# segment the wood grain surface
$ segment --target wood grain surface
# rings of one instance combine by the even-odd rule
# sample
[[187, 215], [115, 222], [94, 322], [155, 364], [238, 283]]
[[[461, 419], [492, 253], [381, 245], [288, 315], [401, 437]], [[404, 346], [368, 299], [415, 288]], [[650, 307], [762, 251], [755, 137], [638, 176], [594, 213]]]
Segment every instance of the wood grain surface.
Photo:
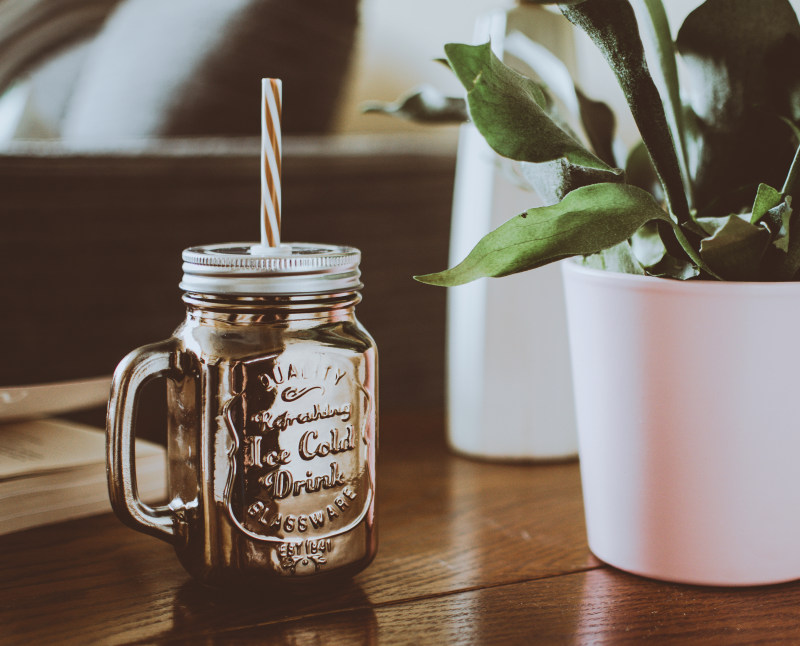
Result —
[[298, 596], [270, 592], [216, 593], [189, 581], [168, 545], [127, 529], [109, 514], [0, 537], [0, 625], [4, 626], [6, 643], [47, 643], [57, 637], [62, 643], [124, 643], [227, 634], [244, 628], [349, 610], [366, 611], [371, 617], [376, 608], [414, 600], [432, 599], [465, 590], [514, 583], [597, 566], [585, 546], [579, 484], [574, 463], [533, 466], [480, 463], [449, 455], [444, 447], [442, 419], [432, 414], [383, 417], [378, 474], [379, 555], [370, 567], [346, 585]]
[[499, 464], [469, 460], [448, 453], [443, 440], [443, 422], [439, 414], [385, 414], [382, 421], [378, 484], [379, 554], [372, 565], [349, 582], [307, 592], [258, 590], [216, 591], [192, 582], [179, 565], [169, 545], [126, 528], [109, 514], [0, 537], [0, 644], [490, 644], [701, 643], [705, 644], [800, 643], [800, 583], [745, 589], [715, 589], [656, 582], [619, 572], [596, 561], [586, 547], [577, 463]]

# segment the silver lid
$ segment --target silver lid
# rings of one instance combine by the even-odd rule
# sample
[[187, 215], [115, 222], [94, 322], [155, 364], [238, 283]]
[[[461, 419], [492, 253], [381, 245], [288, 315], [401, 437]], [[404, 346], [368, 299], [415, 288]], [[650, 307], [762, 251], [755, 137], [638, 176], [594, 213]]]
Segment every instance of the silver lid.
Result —
[[206, 245], [188, 248], [183, 251], [183, 278], [179, 287], [186, 292], [240, 295], [282, 295], [331, 293], [361, 289], [359, 265], [361, 251], [352, 247], [310, 243], [287, 243], [275, 248], [266, 248], [254, 243], [241, 242]]

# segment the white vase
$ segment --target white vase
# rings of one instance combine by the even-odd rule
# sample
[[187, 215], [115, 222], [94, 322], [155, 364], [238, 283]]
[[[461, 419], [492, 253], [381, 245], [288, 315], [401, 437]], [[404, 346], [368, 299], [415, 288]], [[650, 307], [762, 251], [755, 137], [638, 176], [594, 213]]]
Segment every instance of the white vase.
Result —
[[[556, 265], [500, 279], [482, 280], [448, 290], [447, 359], [447, 422], [449, 443], [455, 451], [476, 457], [519, 460], [563, 459], [576, 456], [577, 446], [562, 278]], [[497, 158], [474, 127], [466, 124], [461, 131], [451, 232], [450, 265], [463, 259], [480, 238], [510, 217], [540, 203], [535, 194], [520, 188], [498, 170]]]
[[598, 271], [571, 262], [563, 264], [574, 379], [583, 488], [589, 547], [603, 561], [630, 572], [658, 579], [705, 585], [758, 585], [800, 579], [800, 420], [798, 390], [800, 362], [800, 283], [731, 283], [671, 280]]
[[[497, 280], [483, 280], [448, 290], [447, 359], [447, 403], [449, 444], [455, 451], [475, 457], [516, 460], [542, 460], [572, 458], [578, 453], [561, 272], [556, 265]], [[536, 194], [518, 186], [472, 124], [465, 124], [460, 133], [451, 227], [450, 266], [460, 262], [482, 237], [518, 213], [542, 203]], [[538, 5], [520, 5], [511, 9], [490, 12], [479, 19], [475, 31], [475, 43], [491, 42], [494, 53], [525, 74], [536, 76], [518, 56], [509, 55], [506, 46], [513, 42], [517, 48], [533, 41], [547, 47], [574, 69], [575, 57], [572, 28], [563, 17]]]

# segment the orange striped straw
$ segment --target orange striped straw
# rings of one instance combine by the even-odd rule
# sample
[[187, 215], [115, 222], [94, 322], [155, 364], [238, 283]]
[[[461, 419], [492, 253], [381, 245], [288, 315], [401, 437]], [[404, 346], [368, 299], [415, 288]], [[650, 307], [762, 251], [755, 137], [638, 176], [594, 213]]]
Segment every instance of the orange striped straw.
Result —
[[281, 160], [282, 154], [281, 131], [282, 85], [281, 79], [265, 78], [262, 83], [261, 133], [262, 137], [261, 154], [261, 247], [276, 247], [280, 245], [281, 214]]

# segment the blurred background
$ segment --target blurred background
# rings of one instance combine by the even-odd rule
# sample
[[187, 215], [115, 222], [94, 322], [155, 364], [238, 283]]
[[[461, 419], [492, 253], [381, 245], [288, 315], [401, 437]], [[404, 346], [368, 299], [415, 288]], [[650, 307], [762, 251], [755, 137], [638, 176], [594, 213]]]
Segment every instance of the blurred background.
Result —
[[[410, 277], [447, 266], [458, 126], [422, 126], [384, 116], [361, 114], [360, 105], [369, 100], [391, 101], [423, 82], [460, 97], [462, 91], [451, 73], [437, 61], [447, 41], [471, 42], [478, 16], [515, 5], [507, 0], [183, 0], [0, 0], [0, 292], [4, 316], [0, 317], [0, 388], [108, 376], [126, 351], [168, 336], [184, 315], [179, 289], [181, 249], [197, 244], [258, 238], [260, 77], [284, 79], [284, 239], [349, 244], [362, 248], [365, 289], [359, 316], [376, 338], [381, 354], [381, 402], [383, 410], [444, 409], [445, 290], [417, 284]], [[574, 35], [576, 78], [589, 96], [611, 103], [618, 115], [621, 137], [629, 146], [637, 136], [611, 73], [583, 34]], [[668, 0], [673, 32], [698, 1]], [[102, 408], [92, 419], [102, 425]]]
[[[68, 141], [101, 141], [105, 138], [210, 134], [230, 135], [256, 133], [258, 119], [244, 117], [258, 107], [253, 81], [263, 76], [284, 77], [287, 132], [381, 132], [417, 129], [407, 122], [360, 114], [359, 105], [371, 99], [391, 100], [415, 85], [428, 83], [454, 94], [460, 89], [449, 71], [433, 60], [442, 56], [444, 42], [471, 42], [476, 19], [487, 11], [514, 6], [510, 0], [408, 0], [400, 4], [389, 0], [306, 0], [288, 3], [277, 0], [168, 0], [0, 0], [0, 140], [62, 137]], [[580, 80], [586, 91], [596, 97], [615, 96], [613, 79], [589, 44], [579, 37]], [[674, 30], [698, 0], [669, 0], [667, 8]]]

